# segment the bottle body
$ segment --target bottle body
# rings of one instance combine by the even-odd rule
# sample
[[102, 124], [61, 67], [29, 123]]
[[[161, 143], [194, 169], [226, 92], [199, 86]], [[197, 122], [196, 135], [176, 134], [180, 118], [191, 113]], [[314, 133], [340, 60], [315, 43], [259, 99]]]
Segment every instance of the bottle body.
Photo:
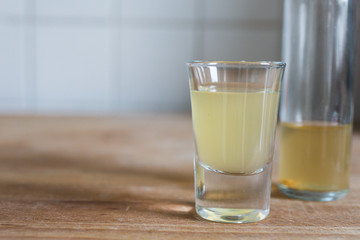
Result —
[[280, 104], [280, 121], [281, 133], [279, 161], [279, 186], [282, 192], [293, 197], [308, 200], [328, 201], [343, 197], [347, 194], [349, 187], [349, 172], [351, 139], [353, 112], [352, 91], [352, 82], [354, 66], [354, 51], [355, 43], [353, 34], [355, 29], [354, 14], [354, 2], [350, 0], [284, 0], [283, 59], [288, 65], [282, 88], [283, 93]]

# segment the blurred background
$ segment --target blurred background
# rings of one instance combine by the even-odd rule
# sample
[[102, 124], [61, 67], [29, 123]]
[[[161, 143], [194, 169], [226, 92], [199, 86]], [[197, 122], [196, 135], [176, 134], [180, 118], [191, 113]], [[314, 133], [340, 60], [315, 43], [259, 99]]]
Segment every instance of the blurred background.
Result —
[[[185, 62], [194, 59], [219, 60], [281, 60], [282, 0], [117, 0], [0, 0], [0, 113], [51, 114], [120, 114], [150, 112], [190, 112], [190, 103]], [[356, 106], [355, 111], [356, 119], [360, 120], [360, 101], [359, 66], [355, 83]]]

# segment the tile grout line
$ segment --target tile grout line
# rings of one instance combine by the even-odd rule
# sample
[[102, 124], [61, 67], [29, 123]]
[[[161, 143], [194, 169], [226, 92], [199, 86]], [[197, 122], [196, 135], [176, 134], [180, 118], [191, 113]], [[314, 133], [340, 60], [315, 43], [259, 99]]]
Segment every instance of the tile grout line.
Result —
[[110, 27], [111, 5], [110, 7], [111, 3], [110, 1], [106, 1], [108, 5], [107, 7], [106, 22], [105, 20], [106, 40], [107, 44], [106, 48], [107, 64], [106, 68], [107, 70], [107, 74], [106, 78], [108, 86], [107, 92], [106, 103], [107, 107], [106, 111], [108, 112], [112, 112], [113, 110], [113, 105], [112, 103], [114, 99], [114, 86], [113, 82], [112, 65], [112, 56], [111, 52], [112, 48], [111, 49], [112, 42], [111, 40], [112, 30]]
[[[109, 47], [108, 45], [109, 53], [109, 77], [110, 93], [109, 93], [111, 97], [109, 105], [112, 112], [117, 112], [121, 109], [122, 99], [121, 74], [118, 73], [121, 72], [121, 66], [122, 58], [120, 53], [118, 57], [116, 55], [118, 48], [121, 48], [122, 26], [122, 20], [121, 15], [117, 18], [113, 18], [112, 16], [114, 13], [109, 9], [108, 15], [109, 19], [109, 33], [108, 31], [109, 39]], [[118, 0], [121, 11], [122, 0]], [[116, 33], [120, 33], [120, 38], [116, 38]]]
[[[110, 28], [117, 28], [121, 26], [136, 28], [145, 28], [152, 27], [167, 29], [173, 29], [174, 27], [180, 29], [188, 29], [192, 27], [198, 29], [212, 29], [239, 30], [272, 31], [281, 29], [281, 21], [273, 19], [252, 19], [248, 20], [242, 19], [237, 19], [233, 20], [229, 19], [208, 19], [194, 16], [194, 19], [174, 19], [152, 18], [137, 18], [101, 17], [80, 17], [58, 16], [35, 16], [36, 25], [45, 26], [64, 26], [81, 27], [85, 26], [96, 27], [103, 27], [107, 26]], [[0, 15], [0, 24], [15, 25], [24, 24], [20, 21], [18, 21], [16, 16], [10, 15]], [[199, 8], [201, 0], [195, 2], [195, 8]], [[199, 10], [200, 14], [203, 10]]]
[[206, 8], [206, 1], [202, 0], [197, 0], [199, 1], [195, 1], [194, 12], [195, 16], [194, 17], [194, 39], [193, 60], [203, 60], [204, 56], [204, 19], [203, 21], [205, 13], [204, 9]]
[[32, 112], [37, 112], [37, 69], [36, 38], [36, 25], [35, 4], [35, 0], [29, 0], [25, 2], [25, 12], [24, 19], [25, 21], [23, 25], [24, 29], [24, 41], [25, 69], [25, 107], [27, 111]]

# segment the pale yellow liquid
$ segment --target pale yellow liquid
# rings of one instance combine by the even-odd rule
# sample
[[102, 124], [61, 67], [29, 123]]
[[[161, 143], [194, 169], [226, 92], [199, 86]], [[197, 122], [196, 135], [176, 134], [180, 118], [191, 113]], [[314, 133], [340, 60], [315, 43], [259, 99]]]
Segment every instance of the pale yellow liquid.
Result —
[[281, 132], [279, 180], [281, 184], [293, 189], [298, 190], [318, 191], [322, 192], [343, 190], [348, 188], [349, 177], [350, 150], [352, 125], [335, 125], [328, 123], [308, 122], [299, 124], [291, 123], [281, 123]]
[[194, 132], [198, 156], [201, 163], [215, 170], [228, 173], [233, 173], [240, 174], [253, 173], [262, 169], [271, 158], [272, 154], [273, 141], [277, 115], [279, 96], [279, 92], [267, 92], [250, 89], [245, 90], [234, 88], [230, 90], [213, 88], [208, 90], [216, 92], [202, 91], [191, 91], [192, 115]]

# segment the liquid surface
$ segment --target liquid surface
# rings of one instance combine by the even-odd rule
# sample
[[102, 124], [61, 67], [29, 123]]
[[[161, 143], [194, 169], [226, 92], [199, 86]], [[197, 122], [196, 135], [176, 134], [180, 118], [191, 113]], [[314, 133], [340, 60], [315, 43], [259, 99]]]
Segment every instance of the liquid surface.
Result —
[[269, 92], [259, 91], [255, 89], [245, 91], [240, 89], [234, 89], [228, 90], [211, 88], [211, 92], [206, 90], [200, 91], [192, 91], [191, 96], [193, 125], [198, 157], [201, 164], [205, 165], [217, 171], [236, 174], [251, 173], [263, 168], [272, 156], [273, 141], [276, 122], [279, 97], [279, 92]]
[[281, 123], [281, 140], [279, 161], [279, 177], [280, 183], [290, 188], [298, 190], [319, 191], [339, 191], [348, 188], [349, 176], [350, 150], [352, 125], [338, 125], [315, 122], [308, 122], [299, 124], [291, 123]]

